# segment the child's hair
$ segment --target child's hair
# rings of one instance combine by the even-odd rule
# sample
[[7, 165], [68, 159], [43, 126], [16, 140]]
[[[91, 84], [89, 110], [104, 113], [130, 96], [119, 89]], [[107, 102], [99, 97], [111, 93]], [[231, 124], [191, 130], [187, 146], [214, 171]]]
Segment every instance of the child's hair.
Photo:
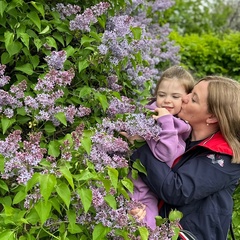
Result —
[[184, 87], [186, 91], [186, 93], [190, 93], [192, 90], [194, 86], [195, 82], [193, 76], [186, 70], [183, 67], [175, 65], [165, 70], [162, 74], [158, 82], [157, 83], [154, 94], [154, 97], [158, 96], [157, 95], [158, 89], [161, 82], [166, 79], [175, 79], [179, 81]]

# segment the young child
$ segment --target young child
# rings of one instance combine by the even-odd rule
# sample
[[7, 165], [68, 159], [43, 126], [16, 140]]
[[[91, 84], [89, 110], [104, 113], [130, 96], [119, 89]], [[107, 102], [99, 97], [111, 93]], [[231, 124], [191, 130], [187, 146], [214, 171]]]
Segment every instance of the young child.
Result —
[[[189, 124], [177, 117], [177, 114], [180, 112], [182, 103], [182, 97], [188, 94], [192, 89], [194, 85], [194, 80], [190, 73], [179, 66], [173, 66], [164, 71], [157, 84], [154, 95], [154, 100], [145, 107], [157, 113], [157, 115], [153, 115], [153, 117], [162, 129], [159, 140], [158, 142], [153, 139], [146, 141], [155, 157], [161, 161], [166, 162], [167, 165], [171, 167], [175, 159], [185, 151], [185, 141], [188, 137], [190, 135], [191, 129]], [[150, 228], [155, 229], [156, 225], [155, 216], [158, 216], [158, 199], [155, 195], [142, 180], [139, 176], [136, 180], [132, 179], [134, 186], [134, 191], [131, 195], [131, 198], [142, 203], [146, 206], [146, 214], [144, 221]], [[134, 140], [134, 136], [128, 140]], [[137, 136], [135, 139], [139, 139]]]

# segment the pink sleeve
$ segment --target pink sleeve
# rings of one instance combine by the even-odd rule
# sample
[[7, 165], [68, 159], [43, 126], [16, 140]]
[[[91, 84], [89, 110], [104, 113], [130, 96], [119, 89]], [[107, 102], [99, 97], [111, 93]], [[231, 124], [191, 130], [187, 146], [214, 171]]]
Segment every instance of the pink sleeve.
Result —
[[165, 115], [159, 118], [158, 117], [157, 123], [161, 126], [162, 130], [159, 136], [160, 138], [157, 142], [153, 139], [147, 140], [147, 142], [149, 146], [155, 157], [161, 161], [166, 162], [167, 165], [171, 167], [173, 163], [176, 158], [184, 153], [185, 149], [185, 139], [182, 138], [183, 135], [186, 136], [186, 131], [188, 131], [188, 136], [190, 133], [190, 126], [182, 120], [174, 117], [173, 115], [169, 114], [170, 115]]

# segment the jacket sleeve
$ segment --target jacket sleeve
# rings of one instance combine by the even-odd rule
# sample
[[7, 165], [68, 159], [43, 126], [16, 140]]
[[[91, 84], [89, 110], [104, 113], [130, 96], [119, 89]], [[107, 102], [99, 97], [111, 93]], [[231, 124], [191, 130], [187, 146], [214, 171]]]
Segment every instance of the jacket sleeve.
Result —
[[224, 166], [221, 166], [220, 162], [213, 163], [211, 159], [204, 155], [198, 154], [196, 157], [196, 153], [194, 150], [194, 158], [190, 159], [184, 163], [176, 170], [172, 169], [163, 162], [157, 160], [153, 155], [147, 144], [138, 149], [132, 156], [133, 160], [139, 159], [146, 169], [148, 175], [140, 174], [142, 179], [157, 196], [165, 202], [171, 205], [182, 206], [191, 202], [192, 201], [204, 198], [232, 184], [238, 180], [240, 172], [240, 166], [236, 164], [231, 164], [231, 157], [227, 155], [220, 155], [221, 160], [224, 162]]
[[177, 127], [174, 123], [174, 118], [170, 113], [169, 115], [165, 115], [159, 118], [158, 118], [157, 122], [160, 126], [162, 130], [161, 130], [158, 141], [154, 140], [155, 139], [146, 140], [154, 156], [161, 161], [166, 162], [167, 165], [171, 167], [174, 160], [179, 156], [185, 151], [185, 148], [184, 141], [179, 141], [179, 133]]

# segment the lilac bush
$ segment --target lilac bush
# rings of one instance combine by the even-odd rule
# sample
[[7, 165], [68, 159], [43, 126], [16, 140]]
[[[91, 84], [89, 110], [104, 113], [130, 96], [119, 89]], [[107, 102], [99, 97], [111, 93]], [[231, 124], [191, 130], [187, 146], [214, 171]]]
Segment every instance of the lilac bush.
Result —
[[161, 221], [154, 232], [128, 212], [132, 209], [144, 207], [140, 203], [132, 201], [128, 193], [133, 191], [133, 182], [127, 177], [130, 169], [129, 159], [135, 146], [131, 146], [118, 132], [124, 131], [131, 135], [140, 135], [145, 139], [156, 138], [161, 130], [143, 111], [143, 106], [161, 72], [161, 66], [178, 63], [178, 48], [168, 38], [170, 31], [168, 24], [161, 24], [161, 13], [173, 4], [171, 0], [153, 1], [117, 1], [113, 0], [86, 5], [76, 0], [74, 5], [67, 2], [54, 5], [48, 1], [23, 3], [13, 1], [3, 2], [0, 17], [0, 28], [4, 35], [0, 45], [5, 51], [1, 56], [0, 73], [0, 112], [1, 116], [0, 129], [0, 192], [1, 196], [0, 239], [18, 240], [54, 239], [172, 239], [178, 219], [168, 222]]

